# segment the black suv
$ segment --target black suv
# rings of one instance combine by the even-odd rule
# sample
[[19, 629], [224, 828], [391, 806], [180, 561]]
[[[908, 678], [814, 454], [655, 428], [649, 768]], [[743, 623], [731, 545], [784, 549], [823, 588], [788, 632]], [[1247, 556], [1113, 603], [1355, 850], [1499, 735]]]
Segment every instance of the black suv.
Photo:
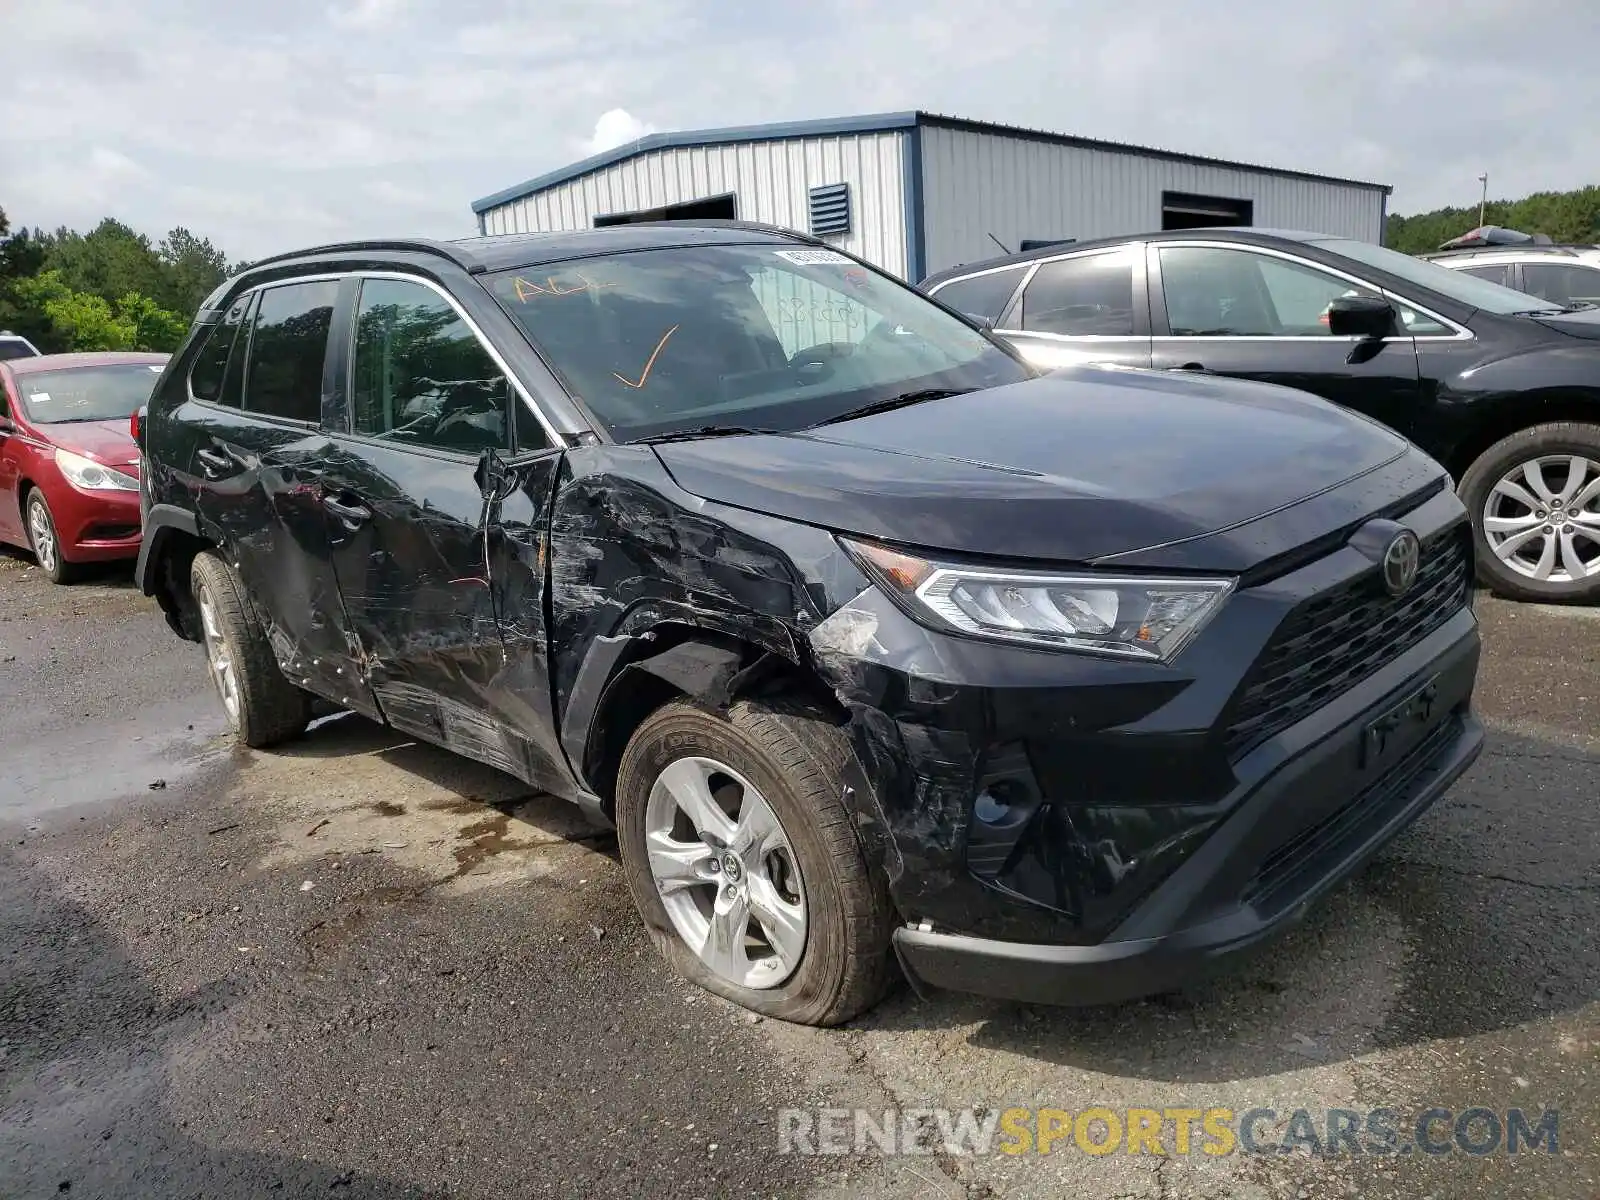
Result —
[[449, 243], [389, 242], [324, 247], [258, 263], [212, 295], [141, 418], [146, 518], [139, 577], [180, 635], [205, 644], [211, 674], [241, 740], [257, 747], [300, 733], [319, 698], [507, 771], [614, 824], [636, 903], [664, 954], [690, 979], [755, 1010], [800, 1022], [837, 1023], [875, 1002], [899, 961], [915, 982], [1073, 1004], [1177, 987], [1208, 961], [1284, 927], [1440, 795], [1480, 749], [1470, 702], [1479, 655], [1465, 514], [1439, 465], [1378, 424], [1288, 389], [1188, 376], [1092, 369], [1040, 378], [1000, 342], [904, 285], [818, 242], [761, 226], [681, 223]]
[[1325, 235], [1242, 229], [1196, 229], [1079, 244], [940, 272], [921, 285], [939, 300], [990, 323], [1039, 367], [1096, 361], [1225, 375], [1303, 388], [1382, 420], [1443, 462], [1456, 478], [1474, 525], [1479, 573], [1499, 592], [1518, 599], [1563, 602], [1600, 601], [1600, 308], [1583, 304], [1556, 304], [1372, 244]]

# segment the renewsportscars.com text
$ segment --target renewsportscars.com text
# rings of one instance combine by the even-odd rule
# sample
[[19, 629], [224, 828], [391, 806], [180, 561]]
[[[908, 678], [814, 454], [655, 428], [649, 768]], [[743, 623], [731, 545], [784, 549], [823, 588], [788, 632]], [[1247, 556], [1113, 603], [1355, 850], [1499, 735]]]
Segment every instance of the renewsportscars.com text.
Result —
[[1203, 1156], [1304, 1154], [1321, 1156], [1356, 1155], [1558, 1153], [1559, 1111], [1430, 1108], [1408, 1113], [1392, 1108], [1275, 1111], [1271, 1109], [1095, 1107], [1073, 1111], [1054, 1108], [861, 1110], [837, 1108], [779, 1110], [778, 1152], [808, 1155], [927, 1155], [939, 1152], [964, 1156], [1049, 1154]]

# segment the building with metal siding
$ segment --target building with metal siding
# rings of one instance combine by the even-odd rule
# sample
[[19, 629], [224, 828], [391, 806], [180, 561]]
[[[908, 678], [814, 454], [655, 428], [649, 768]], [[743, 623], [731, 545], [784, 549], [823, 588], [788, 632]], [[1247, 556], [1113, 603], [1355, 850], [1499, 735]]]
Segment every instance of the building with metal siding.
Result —
[[940, 269], [1021, 248], [1023, 242], [1093, 238], [1196, 225], [1237, 224], [1317, 230], [1374, 242], [1382, 241], [1388, 186], [912, 112], [831, 120], [652, 135], [477, 201], [472, 207], [485, 234], [564, 230], [637, 220], [695, 216], [729, 216], [808, 231], [824, 214], [831, 230], [841, 221], [839, 185], [843, 185], [845, 231], [826, 234], [827, 241], [913, 281]]

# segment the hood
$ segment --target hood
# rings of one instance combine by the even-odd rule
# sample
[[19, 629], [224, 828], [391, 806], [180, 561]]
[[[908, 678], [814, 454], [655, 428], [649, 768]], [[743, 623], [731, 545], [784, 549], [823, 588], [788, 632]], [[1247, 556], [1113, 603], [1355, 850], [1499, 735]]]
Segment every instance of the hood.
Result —
[[1600, 308], [1580, 310], [1576, 312], [1533, 318], [1537, 323], [1560, 333], [1587, 340], [1600, 340]]
[[140, 452], [130, 433], [128, 418], [103, 421], [62, 423], [36, 426], [37, 431], [54, 445], [126, 472], [137, 473]]
[[831, 529], [920, 547], [999, 557], [1084, 562], [1231, 529], [1328, 491], [1408, 456], [1408, 443], [1385, 428], [1303, 393], [1269, 385], [1175, 373], [1075, 368], [1012, 385], [924, 403], [795, 434], [732, 437], [659, 445], [656, 452], [682, 488], [703, 498]]

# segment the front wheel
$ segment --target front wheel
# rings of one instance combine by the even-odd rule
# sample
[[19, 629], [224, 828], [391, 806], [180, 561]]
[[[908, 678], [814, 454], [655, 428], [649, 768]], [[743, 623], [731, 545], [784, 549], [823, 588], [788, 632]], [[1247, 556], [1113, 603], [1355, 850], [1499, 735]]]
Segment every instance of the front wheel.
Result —
[[868, 862], [842, 800], [848, 743], [837, 726], [797, 708], [740, 701], [724, 716], [682, 702], [667, 705], [642, 722], [624, 753], [617, 779], [617, 820], [621, 856], [631, 892], [657, 946], [679, 973], [703, 987], [757, 1013], [805, 1024], [832, 1026], [875, 1005], [891, 981], [892, 910], [883, 878]]
[[1563, 422], [1534, 426], [1503, 439], [1479, 457], [1465, 473], [1459, 490], [1474, 525], [1479, 577], [1496, 592], [1513, 599], [1562, 603], [1584, 603], [1600, 599], [1600, 425]]
[[26, 506], [27, 514], [26, 524], [29, 541], [39, 566], [54, 584], [69, 584], [78, 577], [77, 565], [66, 561], [62, 554], [60, 539], [53, 517], [42, 492], [36, 489], [29, 493]]

